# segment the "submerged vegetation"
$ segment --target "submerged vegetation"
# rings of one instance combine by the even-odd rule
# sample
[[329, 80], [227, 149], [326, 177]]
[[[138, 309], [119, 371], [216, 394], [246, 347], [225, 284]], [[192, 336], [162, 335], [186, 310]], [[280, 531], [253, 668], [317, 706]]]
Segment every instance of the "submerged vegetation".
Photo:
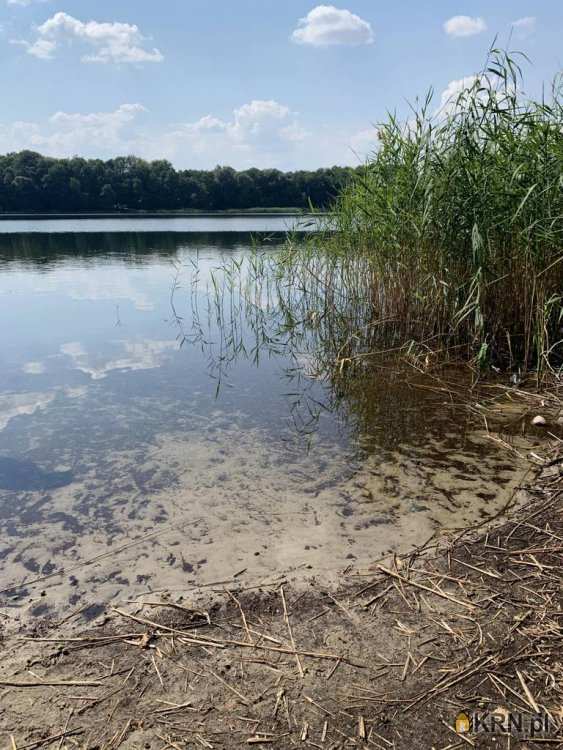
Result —
[[404, 348], [412, 355], [427, 361], [438, 353], [453, 353], [483, 366], [544, 371], [562, 364], [563, 286], [563, 123], [562, 78], [555, 79], [549, 99], [533, 101], [524, 94], [519, 56], [492, 49], [482, 73], [470, 79], [456, 97], [435, 106], [431, 92], [405, 123], [392, 116], [378, 128], [380, 147], [338, 199], [330, 230], [306, 244], [290, 242], [277, 272], [301, 289], [308, 305], [305, 318], [325, 327], [341, 366], [375, 351]]

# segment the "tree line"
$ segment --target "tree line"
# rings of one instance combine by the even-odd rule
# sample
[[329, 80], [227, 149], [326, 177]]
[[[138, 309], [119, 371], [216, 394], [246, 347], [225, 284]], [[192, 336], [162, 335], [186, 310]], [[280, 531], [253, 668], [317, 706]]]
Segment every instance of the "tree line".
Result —
[[119, 157], [108, 160], [75, 158], [63, 159], [51, 158], [28, 150], [0, 156], [0, 212], [48, 212], [208, 210], [287, 208], [307, 209], [311, 204], [316, 208], [327, 208], [346, 185], [356, 170], [349, 167], [335, 167], [310, 171], [283, 172], [275, 169], [237, 171], [227, 166], [218, 166], [212, 170], [177, 170], [166, 160], [146, 161], [134, 156]]

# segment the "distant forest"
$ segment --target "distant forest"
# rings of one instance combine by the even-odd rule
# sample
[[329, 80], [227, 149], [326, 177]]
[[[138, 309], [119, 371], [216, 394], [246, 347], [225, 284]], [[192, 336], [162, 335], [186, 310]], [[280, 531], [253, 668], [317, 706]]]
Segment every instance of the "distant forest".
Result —
[[0, 212], [51, 212], [201, 210], [207, 211], [237, 209], [296, 208], [305, 209], [311, 204], [318, 209], [327, 208], [355, 172], [353, 168], [335, 167], [313, 171], [282, 172], [274, 169], [236, 171], [230, 167], [219, 166], [210, 171], [176, 170], [168, 161], [162, 160], [148, 162], [134, 156], [118, 157], [107, 161], [81, 158], [54, 159], [29, 150], [0, 156]]

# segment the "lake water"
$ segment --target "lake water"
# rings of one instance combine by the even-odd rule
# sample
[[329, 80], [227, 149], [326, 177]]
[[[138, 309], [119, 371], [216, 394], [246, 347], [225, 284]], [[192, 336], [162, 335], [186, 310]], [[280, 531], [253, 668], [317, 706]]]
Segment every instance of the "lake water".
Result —
[[[116, 602], [154, 590], [183, 591], [236, 576], [253, 583], [322, 573], [326, 577], [349, 565], [364, 566], [377, 557], [424, 541], [440, 526], [458, 526], [499, 510], [523, 477], [524, 467], [492, 442], [441, 389], [428, 387], [416, 372], [399, 378], [392, 368], [376, 370], [347, 385], [324, 377], [314, 365], [317, 352], [304, 341], [289, 347], [282, 331], [272, 333], [268, 317], [276, 314], [275, 301], [261, 297], [241, 305], [241, 286], [224, 271], [249, 259], [257, 247], [270, 255], [279, 251], [280, 235], [227, 232], [161, 232], [106, 232], [107, 222], [90, 223], [78, 225], [45, 223], [45, 233], [18, 221], [19, 232], [0, 235], [0, 612], [8, 626], [29, 617], [54, 615], [108, 601]], [[275, 233], [283, 219], [259, 219], [253, 229]]]
[[79, 219], [62, 218], [58, 219], [10, 219], [0, 220], [0, 234], [35, 233], [137, 233], [141, 232], [160, 233], [195, 233], [218, 232], [222, 233], [241, 232], [279, 232], [298, 231], [303, 232], [312, 231], [315, 227], [315, 221], [313, 217], [278, 214], [274, 215], [233, 215], [154, 218], [131, 217]]

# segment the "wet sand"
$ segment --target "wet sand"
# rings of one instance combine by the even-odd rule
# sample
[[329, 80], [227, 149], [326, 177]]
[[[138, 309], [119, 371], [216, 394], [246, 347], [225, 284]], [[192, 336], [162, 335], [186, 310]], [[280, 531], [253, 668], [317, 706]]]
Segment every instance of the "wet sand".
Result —
[[334, 447], [318, 445], [307, 454], [271, 440], [267, 432], [229, 428], [220, 410], [206, 420], [205, 434], [163, 434], [144, 445], [140, 440], [134, 449], [113, 447], [90, 463], [84, 460], [79, 476], [63, 486], [41, 491], [0, 491], [3, 584], [0, 599], [6, 628], [13, 629], [38, 616], [61, 619], [77, 608], [133, 599], [150, 591], [180, 591], [233, 578], [237, 574], [256, 581], [272, 580], [283, 574], [298, 582], [322, 573], [329, 583], [346, 565], [360, 566], [391, 553], [400, 553], [425, 541], [439, 529], [461, 527], [497, 513], [515, 495], [528, 467], [496, 448], [481, 430], [467, 435], [463, 446], [451, 437], [354, 459]]

